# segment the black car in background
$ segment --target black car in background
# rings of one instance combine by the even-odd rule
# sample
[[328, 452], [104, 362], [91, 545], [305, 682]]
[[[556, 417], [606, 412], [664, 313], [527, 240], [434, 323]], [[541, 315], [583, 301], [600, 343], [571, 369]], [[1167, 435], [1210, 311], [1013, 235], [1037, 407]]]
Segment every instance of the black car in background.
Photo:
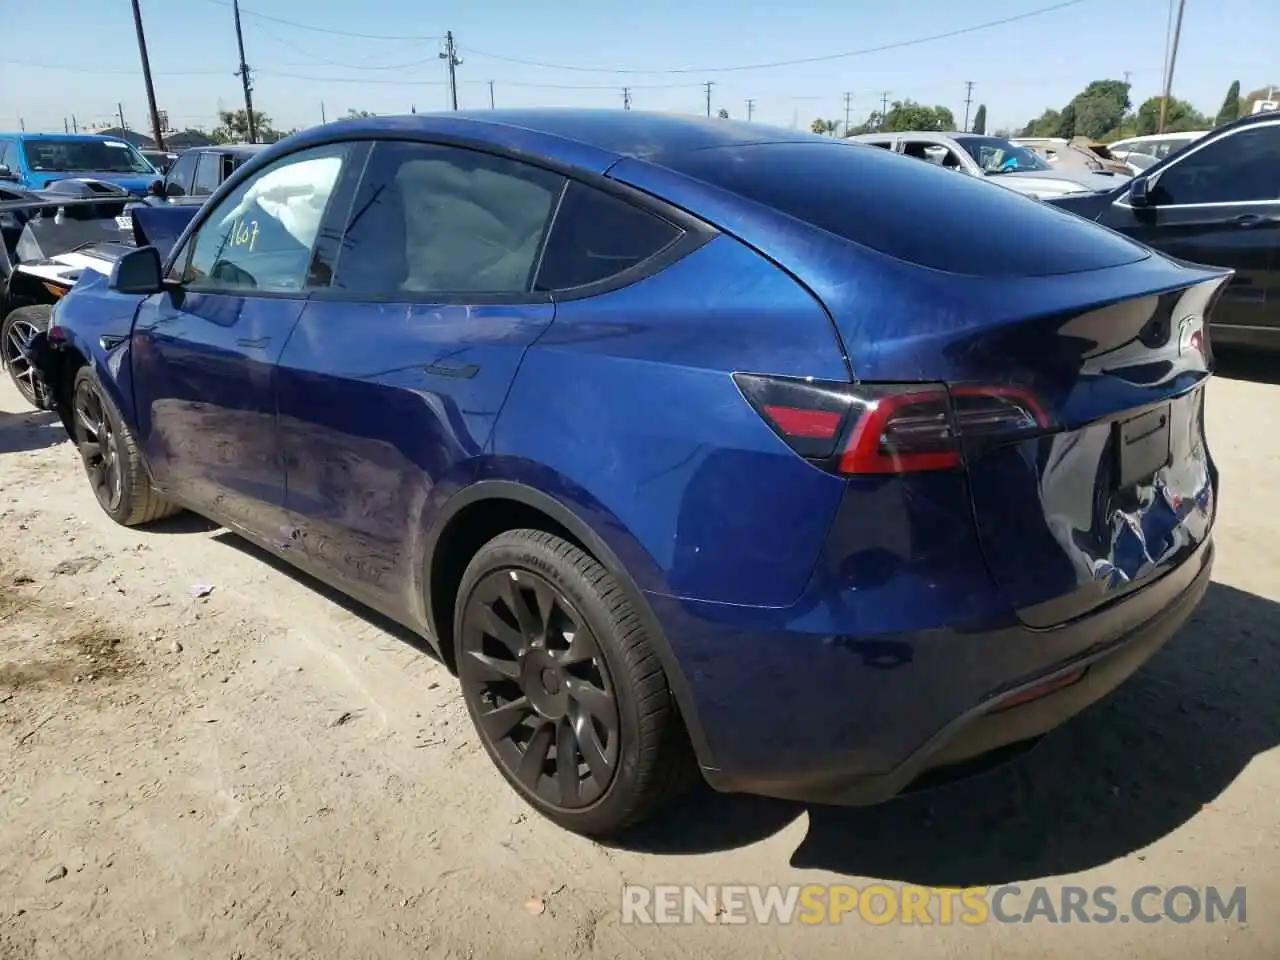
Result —
[[234, 170], [267, 147], [263, 144], [220, 144], [192, 148], [181, 153], [166, 172], [164, 179], [153, 191], [153, 196], [178, 204], [202, 204]]
[[1280, 115], [1260, 113], [1226, 125], [1154, 165], [1124, 185], [1104, 193], [1045, 198], [1047, 202], [1110, 227], [1163, 252], [1193, 262], [1231, 268], [1236, 272], [1215, 310], [1210, 332], [1214, 343], [1280, 350]]

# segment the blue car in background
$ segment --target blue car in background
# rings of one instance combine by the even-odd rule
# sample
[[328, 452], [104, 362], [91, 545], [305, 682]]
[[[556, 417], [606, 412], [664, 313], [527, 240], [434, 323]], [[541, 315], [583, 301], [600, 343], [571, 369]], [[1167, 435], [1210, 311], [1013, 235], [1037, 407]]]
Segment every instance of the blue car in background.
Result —
[[200, 207], [138, 207], [133, 214], [141, 244], [101, 272], [86, 270], [31, 349], [102, 508], [120, 524], [143, 524], [189, 508], [421, 633], [456, 674], [481, 743], [513, 789], [555, 823], [588, 834], [613, 833], [659, 809], [697, 768], [715, 788], [827, 803], [868, 804], [892, 797], [930, 771], [1036, 738], [1117, 687], [1185, 623], [1210, 581], [1218, 476], [1204, 436], [1204, 396], [1212, 365], [1205, 324], [1230, 272], [1179, 262], [1045, 203], [911, 159], [823, 137], [726, 121], [619, 111], [525, 110], [348, 120], [297, 134], [250, 159]]
[[161, 178], [160, 173], [136, 148], [124, 141], [102, 136], [75, 134], [0, 133], [0, 182], [34, 191], [41, 190], [58, 181], [66, 179], [91, 179], [119, 185], [136, 197], [145, 197], [151, 185]]

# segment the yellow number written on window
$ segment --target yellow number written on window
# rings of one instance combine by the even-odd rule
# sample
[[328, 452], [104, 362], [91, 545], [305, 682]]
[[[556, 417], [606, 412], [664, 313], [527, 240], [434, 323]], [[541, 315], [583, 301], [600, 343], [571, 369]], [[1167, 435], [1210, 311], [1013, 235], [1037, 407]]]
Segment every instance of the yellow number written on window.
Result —
[[229, 246], [236, 248], [243, 248], [250, 252], [254, 252], [259, 234], [259, 226], [257, 220], [249, 220], [242, 216], [237, 218], [233, 223], [229, 240]]

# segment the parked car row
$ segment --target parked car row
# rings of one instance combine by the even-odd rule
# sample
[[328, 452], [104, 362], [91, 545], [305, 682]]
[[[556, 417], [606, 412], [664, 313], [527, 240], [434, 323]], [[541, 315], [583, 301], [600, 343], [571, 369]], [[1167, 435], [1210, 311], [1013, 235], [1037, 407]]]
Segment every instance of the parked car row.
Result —
[[115, 185], [136, 198], [156, 197], [190, 203], [189, 197], [205, 198], [238, 166], [262, 147], [248, 144], [230, 144], [191, 148], [181, 153], [136, 148], [123, 140], [87, 134], [0, 133], [0, 188], [12, 191], [39, 191], [71, 179]]

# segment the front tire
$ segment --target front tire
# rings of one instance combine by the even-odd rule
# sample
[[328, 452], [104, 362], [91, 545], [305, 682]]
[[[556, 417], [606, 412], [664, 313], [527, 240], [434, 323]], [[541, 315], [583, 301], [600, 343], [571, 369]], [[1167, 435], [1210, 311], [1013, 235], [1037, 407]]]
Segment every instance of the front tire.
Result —
[[0, 357], [13, 383], [27, 403], [39, 409], [48, 409], [52, 404], [51, 393], [30, 353], [30, 344], [37, 334], [46, 333], [51, 323], [52, 308], [47, 305], [31, 305], [17, 308], [9, 313], [0, 324]]
[[102, 509], [114, 520], [124, 526], [144, 524], [178, 513], [180, 509], [158, 495], [152, 487], [135, 440], [112, 401], [106, 394], [94, 370], [88, 365], [77, 370], [73, 381], [71, 407], [72, 437], [80, 454], [91, 487]]
[[514, 789], [540, 813], [568, 830], [587, 835], [612, 834], [653, 814], [688, 783], [691, 755], [668, 682], [645, 628], [614, 576], [579, 548], [551, 534], [534, 530], [515, 530], [497, 536], [478, 551], [462, 576], [455, 616], [458, 670], [465, 702], [485, 750]]

